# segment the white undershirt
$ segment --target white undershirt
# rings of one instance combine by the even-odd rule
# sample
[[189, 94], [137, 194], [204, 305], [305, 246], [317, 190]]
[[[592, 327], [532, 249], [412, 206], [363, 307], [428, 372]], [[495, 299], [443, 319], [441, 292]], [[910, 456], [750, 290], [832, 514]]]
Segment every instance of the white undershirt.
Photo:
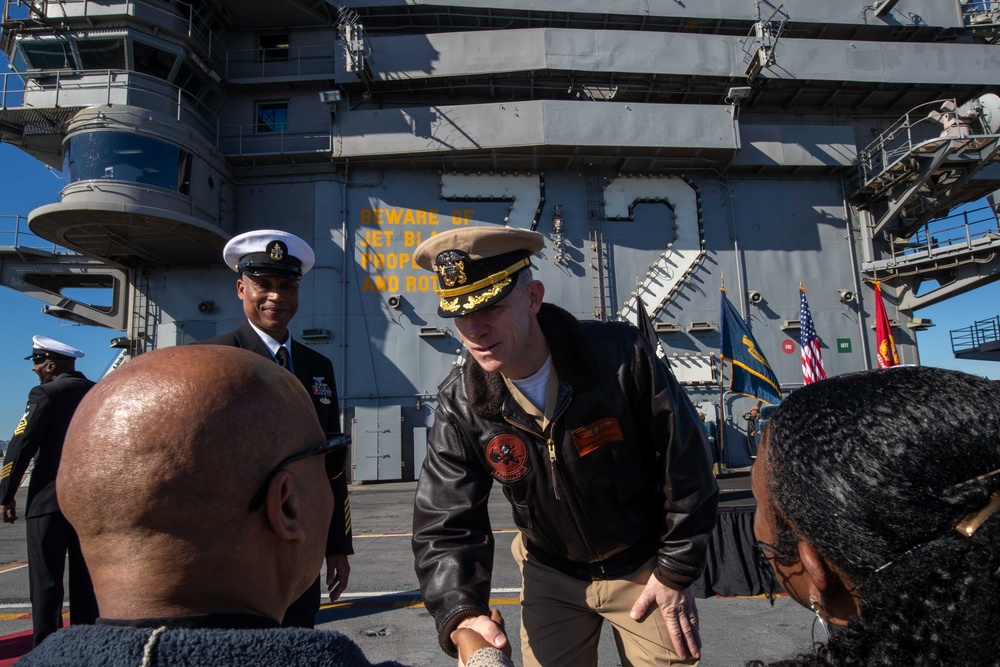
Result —
[[248, 322], [258, 335], [269, 350], [276, 361], [278, 348], [285, 347], [288, 353], [289, 361], [289, 370], [294, 372], [294, 368], [291, 351], [291, 347], [292, 335], [288, 335], [285, 343], [281, 343], [265, 332], [257, 327], [248, 320]]
[[545, 362], [537, 372], [526, 378], [518, 380], [509, 380], [525, 396], [528, 398], [536, 408], [543, 412], [545, 411], [545, 403], [548, 379], [551, 371], [551, 356], [548, 356]]

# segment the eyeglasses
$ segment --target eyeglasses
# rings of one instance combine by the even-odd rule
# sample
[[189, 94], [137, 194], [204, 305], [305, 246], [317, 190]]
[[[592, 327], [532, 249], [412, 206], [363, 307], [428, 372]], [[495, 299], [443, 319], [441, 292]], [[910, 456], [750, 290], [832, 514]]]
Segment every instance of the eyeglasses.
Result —
[[326, 471], [329, 480], [340, 476], [344, 471], [348, 449], [351, 440], [350, 436], [345, 434], [291, 455], [280, 461], [268, 475], [250, 502], [249, 510], [252, 514], [262, 506], [267, 494], [268, 487], [277, 473], [291, 464], [298, 461], [315, 456], [324, 455]]
[[772, 566], [765, 550], [769, 551], [772, 553], [777, 553], [773, 546], [761, 541], [754, 542], [757, 571], [760, 577], [762, 592], [773, 606], [777, 586], [775, 575]]
[[756, 563], [762, 586], [762, 591], [765, 596], [773, 605], [776, 594], [780, 591], [772, 561], [794, 561], [795, 557], [781, 550], [777, 546], [758, 540], [754, 542], [755, 549]]

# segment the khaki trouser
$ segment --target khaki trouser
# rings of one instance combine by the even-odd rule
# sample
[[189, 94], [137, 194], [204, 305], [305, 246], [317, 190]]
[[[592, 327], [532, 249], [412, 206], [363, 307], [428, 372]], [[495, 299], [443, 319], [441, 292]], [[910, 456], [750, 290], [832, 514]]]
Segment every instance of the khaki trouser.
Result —
[[521, 608], [521, 632], [522, 660], [524, 667], [597, 667], [597, 650], [602, 621], [606, 618], [611, 624], [623, 667], [640, 666], [698, 665], [698, 660], [682, 661], [676, 655], [662, 616], [654, 606], [640, 622], [630, 618], [630, 610], [647, 582], [655, 564], [654, 558], [623, 579], [586, 581], [575, 578], [540, 563], [528, 555], [520, 532], [513, 541], [511, 551], [520, 569], [522, 577]]

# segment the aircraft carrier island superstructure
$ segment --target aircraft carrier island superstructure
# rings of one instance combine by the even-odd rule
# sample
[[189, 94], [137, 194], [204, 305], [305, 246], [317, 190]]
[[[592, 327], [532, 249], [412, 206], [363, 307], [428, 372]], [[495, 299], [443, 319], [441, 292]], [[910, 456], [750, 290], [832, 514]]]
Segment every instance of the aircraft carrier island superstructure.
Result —
[[[431, 234], [463, 225], [494, 224], [536, 229], [548, 240], [534, 268], [546, 285], [546, 298], [582, 318], [635, 320], [641, 300], [674, 372], [705, 411], [724, 426], [729, 466], [748, 463], [741, 416], [755, 401], [719, 390], [720, 283], [744, 317], [786, 391], [802, 384], [799, 350], [799, 282], [806, 288], [828, 375], [874, 367], [874, 280], [880, 280], [902, 363], [919, 363], [915, 332], [932, 324], [913, 311], [1000, 278], [994, 192], [999, 188], [1000, 3], [951, 0], [604, 0], [190, 0], [4, 0], [2, 44], [12, 71], [3, 75], [0, 138], [66, 174], [59, 200], [30, 212], [29, 231], [60, 249], [5, 248], [2, 255], [2, 284], [39, 298], [58, 316], [121, 331], [122, 358], [209, 337], [237, 326], [244, 316], [220, 248], [234, 233], [273, 226], [298, 234], [314, 244], [318, 265], [304, 278], [293, 335], [333, 359], [346, 421], [354, 436], [354, 480], [413, 480], [423, 458], [438, 383], [464, 358], [455, 325], [437, 316], [432, 277], [412, 266], [413, 248]], [[78, 298], [82, 287], [113, 294], [110, 307]]]

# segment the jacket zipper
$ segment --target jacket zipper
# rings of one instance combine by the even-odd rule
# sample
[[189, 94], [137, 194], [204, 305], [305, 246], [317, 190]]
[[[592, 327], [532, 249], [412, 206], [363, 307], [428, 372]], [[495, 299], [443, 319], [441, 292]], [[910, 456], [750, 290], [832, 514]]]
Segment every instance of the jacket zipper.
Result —
[[513, 420], [506, 415], [503, 415], [504, 420], [514, 426], [546, 441], [549, 456], [550, 476], [552, 483], [553, 494], [556, 500], [561, 500], [559, 489], [556, 444], [551, 435], [552, 427], [567, 409], [569, 404], [568, 398], [553, 414], [552, 418], [549, 423], [548, 435], [521, 424]]
[[550, 435], [547, 439], [547, 444], [549, 453], [550, 473], [553, 485], [553, 491], [555, 499], [560, 500], [556, 464], [556, 453], [555, 444]]
[[558, 487], [558, 483], [556, 463], [556, 453], [555, 444], [551, 436], [548, 437], [542, 433], [517, 422], [506, 415], [503, 415], [504, 420], [513, 426], [530, 434], [546, 441], [549, 455], [550, 471], [550, 478], [552, 481], [552, 486], [555, 499], [561, 500]]
[[[556, 450], [556, 444], [551, 435], [552, 427], [568, 408], [569, 400], [555, 411], [549, 423], [549, 436], [515, 421], [505, 414], [502, 415], [504, 420], [511, 425], [546, 441], [549, 454], [550, 476], [552, 480], [553, 492], [556, 500], [561, 500], [558, 484], [558, 472]], [[596, 552], [591, 544], [588, 536], [580, 523], [579, 515], [571, 497], [567, 497], [569, 508], [577, 529], [587, 549], [596, 559]], [[601, 569], [602, 575], [607, 576], [602, 564]]]

